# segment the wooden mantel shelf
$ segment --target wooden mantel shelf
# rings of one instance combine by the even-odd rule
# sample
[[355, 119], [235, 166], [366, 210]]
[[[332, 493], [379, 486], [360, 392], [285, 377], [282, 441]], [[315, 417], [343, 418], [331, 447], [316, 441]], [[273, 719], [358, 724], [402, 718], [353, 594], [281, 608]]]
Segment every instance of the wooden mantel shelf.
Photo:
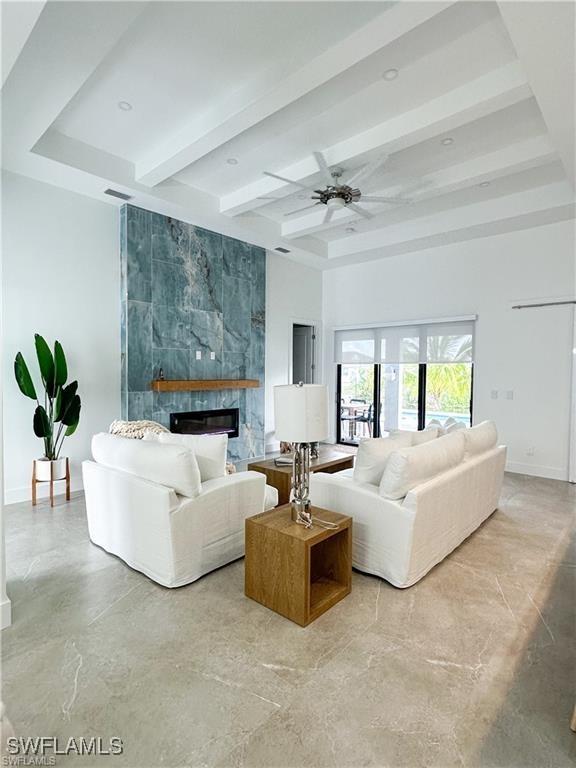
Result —
[[214, 390], [233, 389], [258, 388], [260, 384], [259, 380], [253, 379], [242, 379], [238, 380], [230, 379], [202, 380], [163, 380], [157, 379], [152, 381], [151, 386], [152, 390], [157, 392], [180, 391]]

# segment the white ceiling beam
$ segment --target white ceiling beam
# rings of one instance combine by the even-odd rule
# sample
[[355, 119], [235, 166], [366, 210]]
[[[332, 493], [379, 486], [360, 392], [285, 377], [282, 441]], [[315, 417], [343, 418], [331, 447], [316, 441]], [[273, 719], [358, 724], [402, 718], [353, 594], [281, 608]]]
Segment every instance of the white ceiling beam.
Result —
[[558, 182], [505, 196], [483, 201], [470, 205], [461, 206], [444, 212], [418, 218], [359, 234], [337, 241], [330, 242], [328, 250], [329, 259], [355, 254], [379, 248], [383, 248], [412, 240], [418, 240], [469, 227], [485, 225], [491, 222], [550, 209], [574, 204], [574, 196], [567, 182]]
[[495, 220], [479, 225], [473, 225], [444, 232], [438, 234], [398, 243], [384, 247], [377, 247], [371, 250], [327, 260], [320, 269], [333, 269], [352, 264], [364, 263], [385, 258], [448, 246], [458, 243], [520, 231], [564, 221], [573, 220], [576, 214], [576, 207], [573, 203], [538, 210], [533, 212]]
[[1, 71], [1, 82], [3, 86], [29, 37], [46, 3], [46, 0], [30, 0], [26, 2], [0, 2]]
[[576, 189], [575, 106], [576, 91], [575, 76], [575, 51], [576, 7], [573, 2], [553, 2], [498, 2], [499, 9], [542, 114], [553, 142], [559, 154], [572, 185]]
[[433, 3], [398, 3], [342, 41], [325, 51], [279, 83], [265, 79], [247, 106], [246, 93], [239, 93], [225, 105], [197, 119], [173, 135], [136, 163], [136, 178], [139, 183], [153, 186], [167, 179], [250, 128], [343, 73], [350, 68], [432, 18], [453, 4], [454, 0], [444, 0]]
[[[365, 153], [378, 149], [391, 153], [404, 149], [531, 97], [531, 92], [523, 72], [518, 62], [512, 62], [466, 84], [341, 142], [322, 150], [329, 165], [338, 165]], [[278, 180], [263, 176], [263, 178], [220, 198], [220, 211], [228, 215], [235, 215], [266, 204], [256, 198], [280, 193], [289, 194], [294, 188]], [[311, 155], [277, 172], [281, 175], [301, 182], [319, 171], [315, 158]]]
[[[410, 197], [417, 203], [482, 183], [547, 164], [557, 159], [557, 155], [546, 136], [539, 136], [443, 169], [422, 177], [419, 184], [422, 191], [411, 194], [397, 183], [370, 192], [370, 194], [390, 196]], [[330, 223], [325, 225], [321, 222], [326, 208], [322, 207], [316, 211], [283, 222], [281, 229], [283, 239], [291, 239], [329, 229], [339, 224], [361, 220], [360, 216], [347, 209], [335, 213]], [[371, 204], [367, 208], [375, 217], [391, 209], [389, 205], [376, 206]]]

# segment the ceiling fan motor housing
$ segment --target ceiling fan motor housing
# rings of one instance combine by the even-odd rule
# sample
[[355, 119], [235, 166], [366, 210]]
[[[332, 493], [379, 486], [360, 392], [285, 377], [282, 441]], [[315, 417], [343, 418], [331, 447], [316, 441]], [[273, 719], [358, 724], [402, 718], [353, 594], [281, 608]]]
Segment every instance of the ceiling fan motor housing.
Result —
[[323, 204], [328, 205], [333, 201], [342, 201], [333, 203], [337, 208], [352, 202], [357, 202], [361, 197], [361, 193], [359, 189], [351, 187], [347, 185], [336, 185], [329, 186], [322, 190], [315, 190], [318, 195], [312, 198], [318, 200]]

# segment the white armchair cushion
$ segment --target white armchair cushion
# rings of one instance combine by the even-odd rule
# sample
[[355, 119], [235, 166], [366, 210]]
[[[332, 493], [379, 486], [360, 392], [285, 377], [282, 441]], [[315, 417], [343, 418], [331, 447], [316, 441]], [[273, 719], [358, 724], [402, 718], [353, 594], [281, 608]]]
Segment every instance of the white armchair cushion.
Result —
[[488, 420], [463, 431], [465, 442], [465, 451], [464, 458], [469, 459], [477, 455], [485, 452], [495, 447], [498, 439], [497, 429], [494, 422]]
[[161, 445], [157, 440], [135, 440], [105, 433], [95, 434], [92, 440], [92, 456], [97, 463], [127, 473], [172, 489], [181, 495], [192, 498], [196, 497], [201, 491], [200, 471], [195, 455], [183, 445]]
[[446, 435], [421, 445], [394, 451], [388, 459], [380, 484], [380, 494], [386, 498], [397, 500], [405, 497], [408, 492], [420, 484], [457, 465], [463, 460], [464, 454], [465, 440], [461, 430], [453, 434]]
[[379, 485], [388, 459], [392, 452], [404, 447], [412, 446], [412, 432], [401, 432], [386, 438], [370, 438], [360, 442], [354, 464], [353, 478], [355, 482]]
[[449, 425], [446, 429], [445, 432], [446, 434], [450, 434], [459, 430], [465, 430], [467, 429], [466, 425], [462, 422], [458, 421], [455, 421]]
[[174, 433], [166, 433], [154, 434], [150, 433], [145, 436], [147, 440], [156, 440], [161, 443], [184, 446], [195, 454], [200, 472], [201, 481], [203, 482], [222, 477], [226, 475], [226, 467], [228, 440], [227, 434], [203, 435], [194, 435]]

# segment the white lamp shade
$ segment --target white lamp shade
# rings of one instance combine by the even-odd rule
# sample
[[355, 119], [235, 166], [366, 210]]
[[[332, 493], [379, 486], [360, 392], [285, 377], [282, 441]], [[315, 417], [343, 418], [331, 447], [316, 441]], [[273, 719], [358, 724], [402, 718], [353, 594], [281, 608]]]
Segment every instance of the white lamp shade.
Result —
[[323, 440], [328, 436], [328, 395], [326, 386], [313, 384], [299, 385], [292, 385], [274, 386], [274, 404], [275, 432], [278, 440], [288, 442], [315, 442]]

